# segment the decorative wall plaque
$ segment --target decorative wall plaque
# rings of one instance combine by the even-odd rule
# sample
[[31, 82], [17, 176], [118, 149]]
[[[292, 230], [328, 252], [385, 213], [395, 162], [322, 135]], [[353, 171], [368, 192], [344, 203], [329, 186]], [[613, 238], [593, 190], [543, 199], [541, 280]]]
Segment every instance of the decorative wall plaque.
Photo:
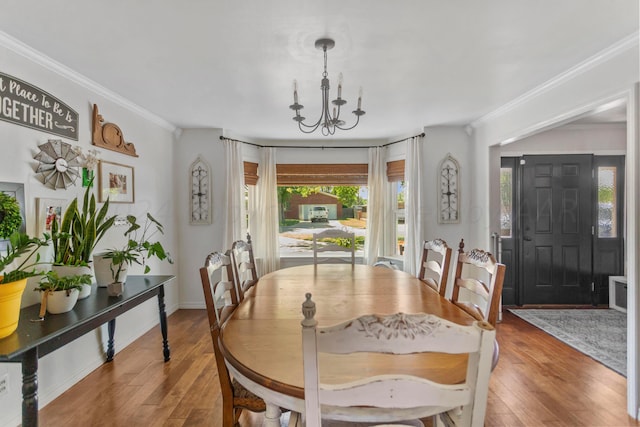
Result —
[[92, 124], [92, 144], [96, 146], [136, 157], [138, 157], [134, 144], [125, 141], [121, 129], [115, 123], [106, 123], [102, 124], [104, 121], [103, 117], [98, 112], [98, 108], [96, 104], [93, 105]]
[[459, 223], [460, 219], [459, 200], [460, 193], [459, 182], [459, 165], [456, 159], [451, 156], [451, 154], [447, 154], [447, 156], [441, 161], [439, 169], [439, 199], [438, 203], [439, 209], [439, 223]]
[[9, 122], [71, 139], [78, 141], [78, 113], [61, 101], [44, 91], [30, 84], [4, 73], [0, 73], [0, 120]]
[[190, 192], [191, 196], [190, 207], [190, 224], [211, 224], [211, 179], [210, 168], [207, 162], [199, 156], [191, 165], [190, 170]]

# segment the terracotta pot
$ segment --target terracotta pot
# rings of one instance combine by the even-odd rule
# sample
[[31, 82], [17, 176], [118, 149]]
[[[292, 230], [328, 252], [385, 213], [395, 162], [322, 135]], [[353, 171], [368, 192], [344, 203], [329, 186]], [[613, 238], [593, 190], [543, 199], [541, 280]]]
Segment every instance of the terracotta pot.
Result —
[[12, 334], [17, 328], [19, 320], [21, 300], [23, 292], [27, 283], [27, 278], [13, 282], [0, 284], [0, 338], [6, 337]]
[[113, 296], [117, 297], [123, 294], [125, 284], [122, 282], [115, 282], [113, 283], [109, 283], [107, 286], [107, 292], [109, 296]]

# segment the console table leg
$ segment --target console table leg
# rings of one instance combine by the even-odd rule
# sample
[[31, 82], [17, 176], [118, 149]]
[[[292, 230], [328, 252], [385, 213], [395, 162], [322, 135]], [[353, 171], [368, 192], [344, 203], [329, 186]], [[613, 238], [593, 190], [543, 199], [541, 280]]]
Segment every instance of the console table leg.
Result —
[[38, 426], [38, 400], [37, 391], [38, 387], [37, 380], [38, 358], [37, 347], [25, 353], [22, 360], [22, 392], [23, 396], [22, 407], [22, 427]]
[[159, 287], [158, 299], [160, 323], [163, 340], [163, 349], [164, 361], [166, 362], [170, 360], [170, 350], [168, 342], [167, 321], [165, 309], [164, 296], [164, 284]]
[[115, 318], [108, 322], [108, 340], [106, 358], [106, 362], [111, 362], [115, 354], [114, 341], [114, 337], [116, 322]]

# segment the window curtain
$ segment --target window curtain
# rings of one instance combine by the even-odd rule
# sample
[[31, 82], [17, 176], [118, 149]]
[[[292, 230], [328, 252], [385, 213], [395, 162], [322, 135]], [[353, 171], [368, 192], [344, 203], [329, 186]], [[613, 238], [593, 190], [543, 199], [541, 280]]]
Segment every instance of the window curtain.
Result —
[[251, 235], [258, 272], [260, 276], [279, 269], [280, 262], [279, 253], [279, 211], [277, 191], [276, 158], [276, 148], [260, 148], [261, 155], [258, 173], [259, 177], [256, 190], [256, 204], [260, 210], [258, 215], [251, 219], [252, 224], [255, 231], [255, 236]]
[[246, 212], [244, 196], [245, 191], [244, 184], [244, 166], [242, 156], [242, 143], [238, 141], [227, 139], [223, 139], [226, 164], [226, 185], [223, 242], [223, 248], [230, 249], [234, 241], [239, 240], [244, 240], [246, 232]]
[[385, 193], [386, 171], [386, 166], [383, 156], [383, 148], [379, 147], [370, 147], [368, 153], [368, 184], [367, 222], [365, 236], [364, 263], [372, 265], [376, 262], [384, 243]]
[[422, 137], [417, 136], [407, 139], [406, 147], [405, 174], [406, 189], [405, 212], [406, 233], [405, 240], [404, 265], [404, 271], [412, 275], [416, 276], [421, 254], [420, 249], [423, 238], [423, 233], [420, 215], [422, 211], [422, 196], [423, 192], [422, 187], [423, 158], [422, 151]]

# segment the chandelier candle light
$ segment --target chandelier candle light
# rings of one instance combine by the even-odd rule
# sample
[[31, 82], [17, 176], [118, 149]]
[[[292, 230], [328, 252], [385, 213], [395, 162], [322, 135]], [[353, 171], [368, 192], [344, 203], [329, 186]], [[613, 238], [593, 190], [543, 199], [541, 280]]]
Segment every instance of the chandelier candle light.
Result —
[[334, 39], [322, 38], [315, 41], [315, 48], [323, 50], [324, 56], [324, 69], [321, 82], [322, 100], [322, 110], [319, 118], [315, 123], [310, 125], [302, 122], [306, 119], [300, 115], [300, 111], [303, 107], [298, 101], [297, 81], [294, 79], [293, 86], [294, 103], [289, 108], [297, 112], [293, 120], [297, 122], [302, 133], [311, 133], [320, 127], [321, 131], [324, 136], [333, 135], [337, 129], [344, 130], [349, 130], [354, 128], [358, 125], [360, 116], [366, 113], [361, 109], [362, 89], [360, 87], [357, 108], [353, 113], [356, 117], [356, 122], [350, 127], [345, 127], [345, 122], [340, 117], [341, 107], [348, 102], [342, 98], [342, 89], [343, 77], [341, 72], [338, 78], [337, 98], [330, 102], [334, 105], [332, 113], [330, 111], [329, 98], [330, 82], [328, 78], [327, 67], [327, 51], [331, 49], [336, 45]]

